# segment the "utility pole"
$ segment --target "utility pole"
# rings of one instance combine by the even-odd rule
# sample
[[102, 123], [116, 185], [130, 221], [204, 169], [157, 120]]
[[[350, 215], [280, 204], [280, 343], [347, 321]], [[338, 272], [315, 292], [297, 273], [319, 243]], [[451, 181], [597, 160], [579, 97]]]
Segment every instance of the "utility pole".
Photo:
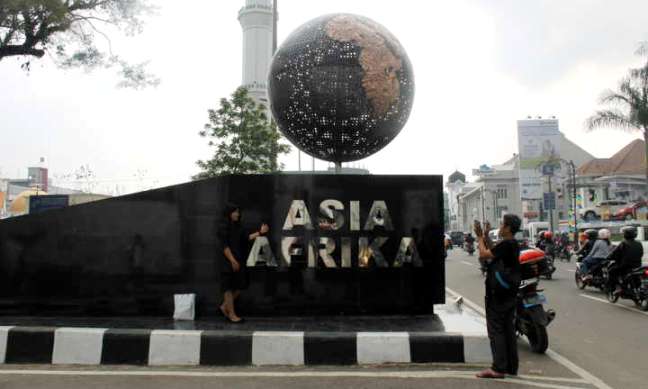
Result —
[[577, 251], [579, 249], [578, 228], [578, 223], [577, 200], [576, 175], [575, 163], [570, 159], [569, 163], [571, 170], [572, 186], [573, 202], [573, 209], [574, 231], [574, 246]]
[[483, 185], [481, 188], [481, 201], [482, 219], [482, 223], [485, 223], [485, 199], [484, 197], [485, 189]]
[[[554, 228], [553, 210], [554, 210], [551, 206], [551, 201], [549, 201], [549, 207], [547, 207], [549, 212], [549, 219], [550, 223], [549, 230], [553, 232]], [[548, 175], [548, 186], [549, 196], [551, 200], [552, 188], [552, 176]]]

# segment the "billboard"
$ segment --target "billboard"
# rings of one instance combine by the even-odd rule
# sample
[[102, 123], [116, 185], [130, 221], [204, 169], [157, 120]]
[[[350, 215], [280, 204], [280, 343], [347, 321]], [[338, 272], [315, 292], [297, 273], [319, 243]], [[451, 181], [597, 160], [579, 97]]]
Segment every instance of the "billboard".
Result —
[[[560, 139], [559, 124], [557, 119], [545, 120], [520, 120], [517, 122], [518, 128], [518, 149], [520, 161], [519, 166], [520, 195], [522, 201], [529, 200], [543, 200], [542, 175], [543, 174], [542, 165], [546, 162], [551, 161], [555, 161], [560, 158]], [[555, 167], [559, 168], [559, 161]]]
[[69, 205], [69, 195], [33, 195], [29, 197], [29, 213], [32, 214], [40, 213], [51, 210], [63, 208]]

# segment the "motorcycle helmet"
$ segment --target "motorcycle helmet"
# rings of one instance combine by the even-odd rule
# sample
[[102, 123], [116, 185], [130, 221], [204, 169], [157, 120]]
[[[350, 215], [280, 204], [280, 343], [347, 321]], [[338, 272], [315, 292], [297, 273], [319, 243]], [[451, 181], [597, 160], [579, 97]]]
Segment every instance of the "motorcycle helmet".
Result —
[[585, 231], [585, 233], [587, 236], [589, 240], [593, 240], [597, 239], [598, 235], [598, 231], [594, 229], [589, 229]]
[[543, 233], [543, 237], [548, 240], [551, 240], [553, 237], [553, 233], [550, 231], [546, 231]]
[[623, 235], [624, 239], [631, 240], [632, 240], [636, 239], [637, 235], [637, 231], [636, 227], [632, 226], [626, 226], [620, 229]]
[[598, 231], [598, 238], [604, 240], [606, 240], [610, 238], [610, 231], [607, 229], [602, 229]]

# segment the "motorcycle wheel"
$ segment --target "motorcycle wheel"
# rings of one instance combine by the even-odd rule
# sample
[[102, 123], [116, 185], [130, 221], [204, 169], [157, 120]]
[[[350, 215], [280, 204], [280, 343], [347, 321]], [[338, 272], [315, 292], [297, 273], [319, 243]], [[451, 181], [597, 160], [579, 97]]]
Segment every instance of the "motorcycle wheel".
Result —
[[527, 335], [531, 348], [534, 353], [543, 354], [547, 350], [548, 346], [548, 335], [545, 326], [538, 324], [534, 324], [529, 327], [529, 332]]
[[605, 288], [607, 289], [606, 292], [607, 300], [611, 303], [615, 303], [618, 301], [619, 297], [619, 296], [614, 294], [614, 288]]
[[586, 286], [582, 279], [582, 278], [579, 273], [580, 272], [576, 272], [575, 275], [575, 279], [576, 285], [579, 289], [583, 290]]

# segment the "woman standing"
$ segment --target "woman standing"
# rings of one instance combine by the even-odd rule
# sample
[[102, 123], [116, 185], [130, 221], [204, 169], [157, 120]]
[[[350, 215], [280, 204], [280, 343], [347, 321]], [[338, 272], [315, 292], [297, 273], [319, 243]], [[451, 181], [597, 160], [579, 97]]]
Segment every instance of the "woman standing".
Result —
[[225, 224], [221, 227], [220, 232], [222, 245], [221, 272], [221, 289], [224, 296], [224, 301], [219, 307], [226, 319], [233, 323], [240, 323], [243, 319], [236, 314], [234, 303], [236, 299], [240, 296], [240, 292], [247, 287], [247, 280], [245, 272], [246, 264], [247, 243], [268, 232], [269, 228], [266, 224], [262, 224], [260, 230], [250, 234], [246, 234], [241, 224], [241, 211], [239, 207], [233, 204], [227, 204], [225, 212]]

